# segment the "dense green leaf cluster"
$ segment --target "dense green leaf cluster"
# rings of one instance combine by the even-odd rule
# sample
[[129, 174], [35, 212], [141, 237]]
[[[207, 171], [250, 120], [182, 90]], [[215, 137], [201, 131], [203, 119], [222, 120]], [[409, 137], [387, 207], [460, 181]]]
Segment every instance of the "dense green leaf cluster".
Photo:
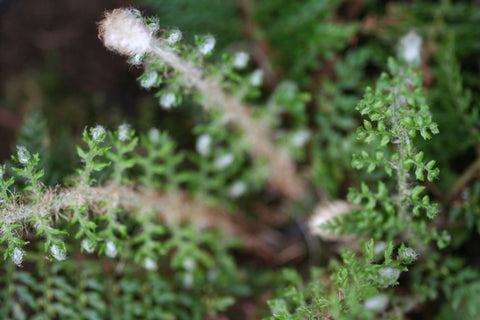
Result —
[[[204, 313], [212, 314], [229, 306], [235, 300], [228, 294], [238, 294], [245, 290], [236, 284], [232, 287], [238, 277], [235, 264], [228, 252], [229, 242], [217, 240], [225, 235], [196, 229], [183, 225], [181, 216], [167, 218], [168, 223], [163, 222], [160, 217], [179, 213], [168, 211], [170, 204], [158, 196], [148, 200], [154, 203], [140, 203], [148, 198], [134, 188], [131, 172], [137, 172], [143, 188], [157, 187], [161, 190], [179, 192], [177, 179], [169, 179], [182, 157], [175, 156], [175, 145], [166, 134], [154, 129], [139, 139], [127, 125], [121, 125], [116, 132], [108, 132], [100, 126], [84, 130], [83, 140], [85, 147], [77, 146], [78, 157], [83, 161], [72, 186], [53, 190], [42, 185], [43, 170], [38, 170], [39, 154], [31, 154], [23, 147], [18, 147], [17, 155], [12, 158], [19, 164], [11, 169], [26, 181], [21, 193], [12, 188], [15, 182], [15, 176], [7, 177], [7, 167], [3, 164], [0, 181], [2, 198], [1, 242], [9, 244], [4, 253], [5, 260], [9, 256], [17, 266], [23, 266], [31, 271], [15, 271], [8, 261], [3, 264], [10, 276], [3, 279], [2, 301], [4, 318], [18, 319], [33, 318], [37, 319], [66, 318], [104, 319], [114, 314], [130, 320], [138, 317], [200, 319]], [[43, 256], [25, 242], [22, 229], [33, 230], [35, 234], [34, 248], [43, 241]], [[163, 277], [156, 271], [162, 268], [175, 271], [175, 278]], [[50, 264], [43, 259], [65, 260], [67, 256], [79, 262]], [[102, 265], [113, 269], [101, 278], [97, 278]], [[142, 268], [148, 271], [144, 273], [145, 279], [133, 276]], [[140, 306], [138, 294], [153, 299], [149, 303], [145, 298]], [[186, 289], [185, 294], [177, 293], [172, 286]], [[71, 256], [78, 248], [85, 254], [75, 257]], [[139, 154], [137, 146], [140, 141], [145, 153]], [[218, 292], [217, 285], [224, 286], [225, 294]], [[165, 290], [170, 290], [171, 298], [166, 299]], [[145, 307], [144, 303], [155, 305], [153, 309]], [[79, 287], [76, 282], [79, 276], [83, 281]], [[100, 264], [89, 257], [104, 260]], [[95, 251], [110, 258], [100, 258]], [[144, 285], [145, 281], [149, 283], [148, 289]]]

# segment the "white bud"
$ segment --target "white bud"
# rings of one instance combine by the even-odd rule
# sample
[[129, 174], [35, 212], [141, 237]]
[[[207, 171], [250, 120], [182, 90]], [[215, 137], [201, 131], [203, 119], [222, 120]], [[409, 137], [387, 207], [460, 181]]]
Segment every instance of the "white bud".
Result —
[[106, 132], [103, 126], [99, 125], [96, 126], [96, 127], [92, 129], [91, 134], [92, 138], [97, 142], [100, 142], [104, 140]]
[[180, 30], [176, 29], [175, 29], [171, 31], [170, 32], [166, 40], [169, 45], [173, 45], [175, 44], [182, 39], [182, 34]]
[[216, 42], [215, 38], [211, 35], [209, 35], [205, 37], [199, 48], [199, 51], [204, 55], [210, 54], [214, 47]]
[[250, 76], [250, 84], [255, 87], [257, 87], [261, 85], [263, 81], [263, 71], [260, 69], [256, 69]]
[[[156, 32], [160, 29], [160, 27], [158, 19], [154, 19], [156, 20], [150, 21], [147, 25], [147, 26], [152, 33], [152, 34]], [[140, 14], [139, 17], [141, 18]]]
[[160, 131], [156, 128], [151, 128], [149, 131], [148, 135], [149, 139], [150, 142], [155, 143], [159, 141], [160, 137]]
[[192, 288], [194, 283], [194, 279], [193, 274], [189, 273], [186, 273], [184, 276], [183, 280], [183, 284], [185, 288]]
[[399, 250], [399, 257], [400, 261], [408, 263], [410, 263], [416, 260], [418, 256], [414, 249], [408, 247], [401, 250]]
[[296, 132], [295, 132], [291, 138], [291, 142], [294, 147], [301, 147], [305, 145], [308, 141], [310, 138], [310, 132], [307, 130], [300, 130]]
[[130, 127], [129, 125], [124, 123], [125, 124], [120, 125], [118, 129], [118, 139], [121, 141], [126, 141], [129, 137], [128, 138], [129, 134]]
[[250, 58], [248, 53], [244, 52], [238, 52], [240, 53], [236, 53], [234, 57], [233, 64], [234, 68], [238, 69], [242, 69], [246, 67]]
[[380, 269], [378, 272], [379, 281], [381, 286], [383, 287], [387, 287], [394, 284], [398, 279], [400, 275], [400, 270], [397, 269], [393, 267], [385, 267], [387, 268]]
[[207, 274], [207, 278], [209, 282], [213, 283], [217, 280], [218, 276], [218, 271], [215, 269], [209, 269]]
[[116, 257], [118, 253], [115, 243], [112, 241], [107, 241], [105, 250], [105, 254], [109, 257], [111, 258], [115, 258]]
[[21, 164], [26, 165], [27, 165], [31, 158], [31, 156], [27, 149], [23, 146], [17, 146], [17, 154], [18, 160]]
[[81, 245], [84, 250], [89, 253], [93, 253], [95, 250], [96, 246], [96, 242], [90, 239], [85, 239], [87, 238], [83, 239]]
[[52, 255], [56, 260], [61, 261], [65, 260], [66, 256], [66, 251], [63, 249], [54, 244], [50, 247], [50, 251]]
[[389, 301], [389, 299], [388, 295], [384, 294], [378, 294], [367, 299], [364, 304], [367, 309], [378, 312], [385, 310], [388, 305]]
[[176, 100], [176, 98], [175, 93], [171, 92], [167, 92], [167, 93], [161, 95], [159, 102], [162, 107], [166, 109], [171, 109], [171, 107], [175, 104]]
[[146, 25], [137, 10], [127, 9], [117, 9], [106, 13], [104, 18], [99, 24], [99, 38], [103, 41], [105, 46], [109, 49], [128, 56], [142, 55], [149, 51], [153, 33], [156, 29]]
[[142, 64], [143, 62], [144, 54], [138, 54], [133, 56], [127, 61], [132, 65], [137, 66]]
[[144, 261], [144, 267], [148, 270], [154, 271], [158, 269], [158, 267], [157, 265], [151, 258], [147, 257]]
[[231, 198], [237, 198], [241, 196], [246, 192], [247, 188], [247, 186], [245, 182], [241, 181], [237, 181], [230, 187], [228, 192]]
[[206, 134], [202, 134], [197, 140], [196, 144], [196, 148], [197, 152], [203, 156], [205, 156], [209, 154], [211, 150], [211, 139], [210, 135]]
[[422, 39], [419, 34], [415, 30], [411, 30], [400, 39], [398, 47], [398, 52], [401, 58], [409, 64], [418, 61], [420, 61], [421, 57]]
[[234, 159], [234, 155], [232, 154], [225, 154], [220, 157], [216, 159], [214, 163], [214, 167], [219, 170], [223, 170], [225, 169], [233, 163]]
[[3, 178], [3, 168], [0, 164], [0, 179]]
[[158, 78], [158, 74], [155, 70], [151, 70], [151, 71], [145, 73], [140, 81], [140, 84], [142, 87], [147, 89], [150, 88], [156, 84], [159, 77]]
[[183, 266], [187, 271], [191, 271], [196, 267], [196, 263], [194, 259], [190, 258], [186, 258], [183, 262]]
[[20, 265], [22, 264], [24, 255], [23, 250], [17, 247], [15, 247], [11, 255], [11, 258], [13, 262], [14, 263], [18, 266], [22, 266]]

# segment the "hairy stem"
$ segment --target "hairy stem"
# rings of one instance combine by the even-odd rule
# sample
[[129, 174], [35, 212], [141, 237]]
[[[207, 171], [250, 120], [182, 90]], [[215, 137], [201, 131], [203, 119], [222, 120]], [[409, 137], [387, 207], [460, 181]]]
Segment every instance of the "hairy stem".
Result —
[[243, 131], [251, 146], [250, 152], [253, 158], [261, 157], [267, 159], [271, 172], [270, 184], [274, 189], [291, 198], [298, 198], [304, 193], [304, 183], [300, 177], [296, 174], [295, 163], [286, 155], [279, 152], [274, 145], [272, 141], [272, 132], [264, 123], [255, 119], [249, 107], [241, 103], [236, 97], [229, 95], [223, 90], [215, 79], [207, 76], [192, 62], [181, 58], [168, 45], [165, 41], [157, 39], [152, 43], [152, 51], [154, 55], [178, 72], [187, 87], [202, 94], [202, 99], [201, 103], [206, 110], [214, 110], [222, 112], [226, 120], [230, 121], [239, 129]]
[[392, 126], [392, 131], [398, 139], [398, 152], [399, 158], [395, 165], [397, 173], [397, 188], [398, 192], [396, 202], [397, 208], [401, 222], [406, 222], [407, 218], [407, 214], [406, 211], [409, 192], [408, 181], [408, 170], [405, 166], [405, 162], [409, 155], [409, 151], [412, 147], [408, 132], [400, 123], [400, 119], [401, 115], [399, 109], [403, 107], [401, 103], [401, 96], [398, 95], [398, 88], [394, 88], [395, 95], [396, 97], [393, 106]]

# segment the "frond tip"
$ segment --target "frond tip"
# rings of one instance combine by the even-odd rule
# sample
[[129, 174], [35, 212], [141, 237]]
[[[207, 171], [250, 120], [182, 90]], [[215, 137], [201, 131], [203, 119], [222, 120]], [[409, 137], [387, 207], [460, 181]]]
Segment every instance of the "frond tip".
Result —
[[150, 43], [152, 39], [154, 29], [145, 24], [138, 10], [132, 9], [121, 8], [105, 13], [105, 18], [99, 22], [99, 37], [108, 49], [128, 56], [140, 56], [146, 53], [150, 50]]

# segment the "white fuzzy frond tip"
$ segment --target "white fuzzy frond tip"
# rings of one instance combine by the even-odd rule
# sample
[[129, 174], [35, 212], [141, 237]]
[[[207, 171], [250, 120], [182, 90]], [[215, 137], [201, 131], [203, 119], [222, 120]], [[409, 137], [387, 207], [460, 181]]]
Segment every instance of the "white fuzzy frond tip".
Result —
[[211, 35], [206, 35], [208, 36], [205, 36], [202, 42], [199, 47], [199, 52], [200, 50], [201, 54], [206, 55], [211, 53], [215, 46], [216, 42], [215, 38]]
[[108, 49], [128, 56], [142, 55], [146, 53], [150, 50], [150, 44], [154, 30], [146, 25], [143, 20], [138, 11], [133, 9], [124, 9], [116, 9], [110, 12], [105, 12], [105, 17], [99, 24], [99, 37]]
[[169, 43], [167, 44], [173, 45], [175, 44], [182, 39], [182, 35], [181, 31], [177, 29], [173, 29], [169, 34], [166, 40]]
[[23, 250], [22, 250], [16, 246], [11, 254], [11, 258], [14, 263], [18, 266], [22, 266], [20, 265], [22, 264], [24, 255]]
[[239, 69], [244, 69], [247, 65], [249, 61], [250, 57], [249, 57], [248, 53], [244, 52], [239, 52], [235, 54], [233, 60], [233, 64], [234, 68]]
[[406, 34], [400, 39], [398, 47], [398, 51], [401, 58], [409, 64], [416, 62], [421, 60], [422, 38], [416, 31], [412, 30]]

